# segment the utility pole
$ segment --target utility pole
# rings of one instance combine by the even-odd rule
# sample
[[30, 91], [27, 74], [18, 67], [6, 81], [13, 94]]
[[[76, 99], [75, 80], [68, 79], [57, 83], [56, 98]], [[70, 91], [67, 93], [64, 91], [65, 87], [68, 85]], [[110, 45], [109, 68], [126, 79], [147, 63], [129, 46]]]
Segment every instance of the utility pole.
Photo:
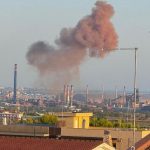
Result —
[[136, 114], [136, 100], [137, 92], [136, 94], [137, 90], [136, 91], [137, 87], [137, 52], [138, 48], [135, 48], [135, 57], [134, 55], [135, 59], [134, 57], [135, 62], [134, 66], [135, 64], [134, 69], [135, 69], [134, 72], [134, 107], [133, 105], [134, 109], [133, 107], [134, 115], [133, 113], [134, 121], [134, 125], [133, 123], [134, 128], [133, 137], [134, 149], [135, 147], [135, 141], [136, 143], [135, 134], [135, 128], [136, 120], [135, 122], [136, 116], [135, 112]]
[[133, 124], [133, 144], [132, 148], [134, 148], [134, 150], [135, 150], [135, 141], [136, 143], [135, 134], [135, 128], [136, 120], [135, 122], [136, 118], [136, 113], [135, 115], [136, 111], [136, 105], [137, 97], [136, 99], [137, 93], [135, 92], [137, 92], [136, 88], [137, 90], [137, 52], [138, 48], [120, 48], [115, 50], [125, 50], [134, 51], [134, 95], [133, 110], [133, 121], [134, 119]]

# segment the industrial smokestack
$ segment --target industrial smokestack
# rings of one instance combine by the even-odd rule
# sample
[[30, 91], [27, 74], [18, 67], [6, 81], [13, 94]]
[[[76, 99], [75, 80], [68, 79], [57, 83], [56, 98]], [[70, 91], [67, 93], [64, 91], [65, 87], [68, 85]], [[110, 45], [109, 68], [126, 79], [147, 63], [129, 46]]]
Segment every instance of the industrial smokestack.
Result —
[[16, 104], [16, 95], [17, 81], [17, 64], [15, 64], [14, 67], [14, 92], [13, 99], [13, 103]]
[[73, 93], [74, 93], [73, 89], [73, 85], [71, 85], [70, 92], [70, 107], [72, 107], [73, 101]]
[[67, 102], [66, 97], [67, 99], [67, 88], [65, 84], [64, 86], [64, 101], [65, 105]]
[[67, 106], [69, 106], [70, 100], [70, 96], [69, 85], [67, 85], [67, 96], [66, 103], [67, 101]]
[[104, 101], [104, 86], [102, 84], [102, 89], [101, 98], [102, 104]]
[[111, 19], [114, 14], [114, 10], [112, 6], [106, 2], [101, 1], [97, 1], [94, 8], [92, 10], [91, 14], [86, 16], [78, 22], [76, 26], [72, 28], [64, 28], [61, 30], [59, 38], [55, 40], [56, 47], [50, 45], [46, 42], [40, 41], [32, 44], [29, 49], [26, 56], [28, 63], [36, 68], [39, 72], [40, 78], [42, 77], [50, 81], [47, 77], [51, 77], [53, 80], [53, 85], [64, 85], [64, 83], [68, 83], [72, 80], [79, 77], [79, 69], [80, 65], [85, 59], [88, 54], [92, 57], [98, 58], [103, 57], [109, 53], [114, 51], [118, 44], [118, 37], [113, 25]]
[[119, 98], [118, 97], [118, 90], [116, 85], [115, 92], [115, 99]]
[[86, 104], [88, 104], [88, 84], [86, 87]]
[[124, 85], [123, 96], [123, 105], [125, 105], [126, 101], [126, 87]]

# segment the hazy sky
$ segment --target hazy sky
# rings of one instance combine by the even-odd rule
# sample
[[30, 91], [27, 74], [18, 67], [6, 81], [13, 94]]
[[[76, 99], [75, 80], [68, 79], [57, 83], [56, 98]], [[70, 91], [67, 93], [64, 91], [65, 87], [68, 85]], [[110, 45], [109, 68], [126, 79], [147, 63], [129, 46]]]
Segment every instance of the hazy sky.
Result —
[[[25, 86], [30, 87], [34, 86], [38, 78], [38, 75], [35, 69], [28, 65], [25, 56], [30, 45], [36, 41], [43, 40], [53, 44], [55, 39], [59, 36], [60, 30], [64, 27], [74, 27], [81, 18], [91, 13], [91, 10], [96, 0], [0, 0], [0, 53], [1, 51], [0, 60], [0, 85], [5, 86], [13, 86], [13, 72], [14, 64], [18, 63], [18, 86]], [[108, 3], [112, 4], [115, 10], [115, 14], [112, 20], [119, 37], [119, 47], [139, 47], [138, 56], [138, 87], [142, 90], [146, 90], [150, 91], [150, 59], [149, 61], [150, 53], [150, 0], [108, 0]], [[116, 85], [119, 89], [123, 89], [124, 84], [129, 89], [133, 89], [134, 63], [134, 52], [130, 51], [117, 51], [110, 54], [103, 59], [88, 59], [82, 63], [80, 70], [81, 74], [80, 79], [75, 85], [81, 87], [88, 84], [91, 89], [101, 88], [102, 84], [107, 89], [114, 89]]]

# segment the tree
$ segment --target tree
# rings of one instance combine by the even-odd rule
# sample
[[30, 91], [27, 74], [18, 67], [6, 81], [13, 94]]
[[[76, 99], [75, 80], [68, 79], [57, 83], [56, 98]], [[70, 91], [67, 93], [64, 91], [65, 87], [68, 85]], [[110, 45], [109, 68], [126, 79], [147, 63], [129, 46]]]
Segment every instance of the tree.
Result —
[[42, 123], [52, 125], [57, 125], [55, 124], [59, 121], [58, 120], [57, 116], [53, 115], [46, 114], [42, 116], [40, 120], [41, 122]]
[[29, 119], [28, 117], [25, 123], [29, 124], [33, 124], [33, 119], [30, 117]]
[[[121, 128], [131, 128], [132, 126], [130, 123], [126, 123], [124, 120], [110, 121], [105, 118], [100, 118], [94, 117], [90, 119], [90, 126], [99, 127], [106, 127]], [[137, 127], [138, 129], [138, 126]]]

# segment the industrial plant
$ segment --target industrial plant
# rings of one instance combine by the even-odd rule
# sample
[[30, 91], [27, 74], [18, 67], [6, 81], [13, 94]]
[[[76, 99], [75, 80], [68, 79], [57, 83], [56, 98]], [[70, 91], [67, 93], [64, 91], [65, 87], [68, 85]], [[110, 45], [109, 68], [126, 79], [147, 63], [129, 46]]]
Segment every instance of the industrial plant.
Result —
[[[39, 150], [150, 150], [150, 93], [148, 92], [141, 91], [137, 84], [137, 54], [139, 50], [137, 47], [120, 48], [118, 42], [119, 37], [111, 20], [115, 12], [113, 6], [105, 1], [97, 1], [90, 14], [80, 19], [74, 27], [70, 28], [62, 28], [59, 35], [54, 41], [54, 46], [51, 46], [48, 42], [42, 41], [35, 42], [30, 45], [26, 54], [26, 60], [29, 65], [37, 71], [38, 75], [38, 81], [40, 86], [30, 87], [19, 87], [18, 81], [18, 70], [21, 65], [18, 62], [14, 64], [12, 77], [13, 77], [13, 83], [11, 87], [0, 86], [0, 150], [30, 150], [34, 149]], [[86, 58], [102, 58], [115, 51], [130, 51], [134, 53], [133, 78], [133, 87], [128, 87], [128, 84], [126, 83], [120, 87], [114, 86], [114, 90], [105, 90], [103, 85], [93, 89], [90, 83], [82, 84], [82, 87], [77, 86], [76, 82], [80, 76], [80, 67]], [[98, 83], [95, 79], [96, 84], [103, 82], [102, 78]]]
[[[80, 146], [83, 141], [85, 142], [85, 146], [94, 150], [94, 148], [103, 146], [109, 148], [110, 150], [115, 148], [118, 149], [126, 149], [133, 146], [133, 129], [132, 131], [133, 124], [134, 96], [135, 95], [132, 91], [128, 91], [124, 85], [122, 90], [118, 90], [116, 87], [114, 91], [104, 91], [104, 88], [102, 86], [102, 90], [91, 90], [89, 85], [85, 85], [84, 89], [78, 89], [73, 85], [64, 85], [61, 90], [54, 91], [50, 91], [44, 88], [39, 89], [35, 88], [17, 88], [17, 63], [14, 66], [14, 88], [7, 88], [1, 87], [0, 92], [0, 123], [1, 121], [0, 129], [0, 136], [18, 136], [26, 137], [26, 139], [18, 139], [21, 143], [21, 140], [29, 140], [27, 137], [37, 138], [38, 137], [42, 138], [40, 142], [48, 142], [48, 137], [51, 143], [56, 139], [68, 144], [72, 142], [76, 143], [76, 148]], [[146, 94], [140, 93], [139, 89], [136, 89], [136, 121], [135, 142], [137, 142], [144, 138], [149, 139], [150, 132], [149, 118], [145, 115], [149, 114], [149, 109], [146, 108], [150, 106], [149, 101]], [[45, 116], [55, 116], [58, 120], [52, 123], [48, 123], [42, 121]], [[103, 125], [100, 122], [101, 118], [106, 121], [108, 125]], [[71, 142], [67, 141], [71, 139]], [[147, 142], [149, 146], [149, 140]], [[14, 140], [10, 138], [9, 140]], [[81, 141], [77, 143], [77, 141]], [[48, 145], [44, 148], [48, 147]]]

